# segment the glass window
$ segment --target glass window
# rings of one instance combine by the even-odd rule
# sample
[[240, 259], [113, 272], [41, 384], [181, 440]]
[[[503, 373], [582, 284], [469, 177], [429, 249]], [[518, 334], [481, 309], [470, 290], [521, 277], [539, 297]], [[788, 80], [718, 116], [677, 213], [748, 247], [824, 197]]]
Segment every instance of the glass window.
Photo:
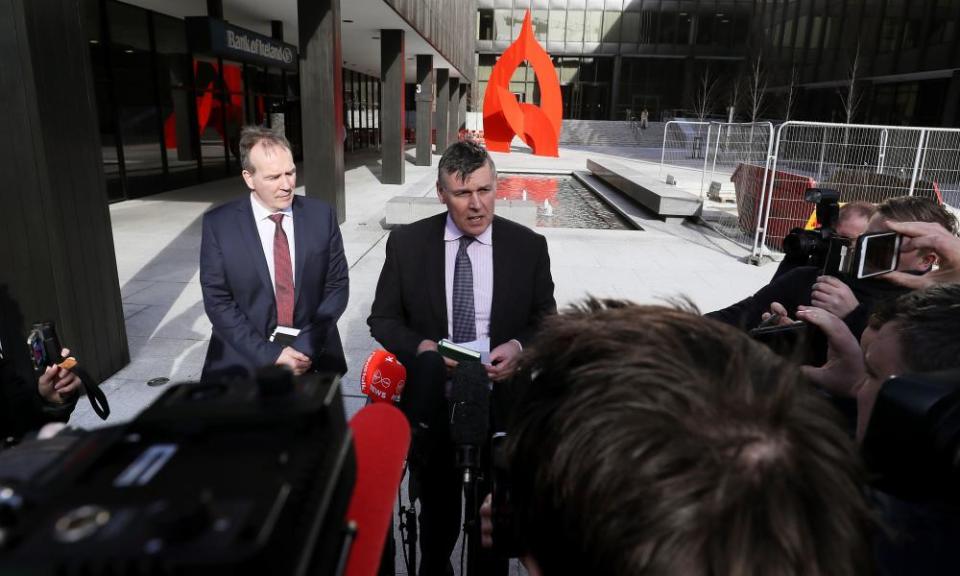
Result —
[[699, 45], [709, 45], [714, 43], [715, 39], [714, 29], [715, 25], [715, 15], [711, 12], [699, 12], [697, 16], [696, 43]]
[[603, 17], [603, 13], [599, 11], [588, 11], [586, 13], [584, 25], [584, 42], [601, 42], [603, 31], [602, 23]]
[[603, 42], [620, 42], [620, 25], [621, 13], [614, 11], [605, 11], [603, 18]]
[[114, 81], [115, 104], [120, 138], [122, 145], [122, 173], [126, 175], [124, 187], [127, 197], [137, 197], [161, 191], [163, 187], [163, 163], [160, 130], [161, 122], [156, 100], [156, 84], [153, 75], [152, 56], [149, 40], [147, 12], [141, 8], [112, 2], [106, 4], [109, 28], [113, 37], [110, 46], [110, 56]]
[[163, 146], [167, 163], [167, 188], [177, 188], [196, 182], [199, 177], [197, 161], [199, 152], [195, 147], [195, 126], [190, 123], [194, 115], [191, 107], [195, 105], [192, 89], [192, 64], [187, 47], [184, 21], [159, 14], [153, 14], [153, 19], [156, 49], [157, 77], [161, 119], [163, 123]]
[[680, 12], [678, 16], [675, 41], [676, 44], [686, 44], [690, 43], [690, 35], [692, 24], [693, 16], [686, 12]]
[[621, 42], [626, 43], [635, 43], [639, 41], [640, 13], [636, 12], [624, 12], [622, 16], [621, 37]]
[[953, 17], [953, 0], [936, 0], [935, 10], [929, 40], [930, 45], [943, 44], [947, 44], [953, 41], [955, 33], [955, 23]]
[[546, 42], [547, 38], [549, 23], [547, 10], [534, 10], [531, 15], [535, 36], [538, 41], [542, 43]]
[[563, 58], [560, 58], [560, 80], [561, 84], [567, 84], [574, 80], [577, 76], [579, 64], [579, 58], [573, 57], [567, 57]]
[[490, 54], [479, 54], [478, 67], [477, 73], [479, 80], [488, 80], [496, 61], [496, 55]]
[[672, 44], [676, 41], [678, 21], [678, 14], [675, 12], [663, 12], [660, 16], [660, 25], [658, 42], [664, 44]]
[[566, 30], [565, 41], [576, 43], [582, 42], [584, 34], [584, 12], [577, 10], [571, 10], [567, 12]]
[[899, 18], [887, 17], [883, 21], [879, 43], [879, 51], [883, 53], [895, 51], [897, 43], [901, 27], [901, 21]]
[[500, 9], [494, 11], [495, 40], [511, 40], [512, 26], [512, 10], [498, 10]]
[[651, 44], [656, 42], [656, 26], [659, 13], [653, 10], [643, 10], [640, 14], [639, 42], [643, 44]]
[[478, 24], [477, 39], [480, 40], [494, 40], [494, 11], [489, 9], [482, 9], [478, 11]]
[[[526, 9], [516, 9], [513, 14], [512, 29], [512, 39], [518, 38], [522, 29], [523, 24], [525, 17]], [[532, 19], [532, 13], [531, 15], [531, 21]]]
[[553, 42], [563, 41], [565, 37], [565, 29], [566, 11], [559, 9], [549, 11], [548, 37], [548, 41]]

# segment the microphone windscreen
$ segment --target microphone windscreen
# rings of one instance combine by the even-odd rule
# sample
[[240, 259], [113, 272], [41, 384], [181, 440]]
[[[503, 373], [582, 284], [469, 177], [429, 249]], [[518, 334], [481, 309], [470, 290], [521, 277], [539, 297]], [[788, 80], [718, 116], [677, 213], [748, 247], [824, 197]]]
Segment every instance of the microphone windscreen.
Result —
[[366, 359], [361, 372], [361, 392], [376, 402], [398, 402], [402, 393], [406, 379], [406, 369], [394, 355], [383, 349], [377, 349]]
[[350, 552], [345, 573], [348, 576], [373, 576], [377, 574], [392, 515], [394, 501], [402, 478], [403, 464], [410, 443], [410, 428], [406, 418], [400, 410], [388, 404], [369, 404], [359, 411], [349, 422], [353, 437], [357, 465], [356, 484], [348, 507], [347, 518], [357, 523], [357, 534]]
[[453, 373], [450, 398], [450, 435], [455, 445], [482, 445], [488, 436], [490, 411], [490, 380], [482, 363], [470, 361], [460, 361]]

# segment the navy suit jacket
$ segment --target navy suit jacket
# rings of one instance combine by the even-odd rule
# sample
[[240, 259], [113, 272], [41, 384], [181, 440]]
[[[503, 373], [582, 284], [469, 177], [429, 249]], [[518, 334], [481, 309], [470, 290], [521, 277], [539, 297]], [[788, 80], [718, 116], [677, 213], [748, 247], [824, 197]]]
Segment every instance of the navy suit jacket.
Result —
[[[444, 232], [447, 212], [401, 227], [390, 234], [386, 247], [386, 258], [376, 290], [376, 295], [368, 321], [373, 337], [403, 362], [411, 361], [420, 342], [425, 339], [437, 341], [447, 336], [448, 326], [446, 307]], [[556, 311], [549, 256], [545, 238], [526, 227], [496, 216], [492, 224], [493, 262], [493, 288], [490, 327], [491, 348], [516, 338], [525, 348], [535, 335], [543, 317]]]
[[[212, 324], [212, 334], [203, 369], [202, 379], [244, 377], [259, 367], [273, 364], [284, 348], [281, 344], [267, 341], [276, 326], [276, 304], [273, 286], [254, 218], [250, 196], [245, 196], [212, 209], [204, 215], [200, 260], [200, 276], [205, 310]], [[311, 357], [315, 370], [345, 372], [346, 365], [336, 322], [345, 310], [348, 299], [348, 268], [335, 212], [330, 205], [317, 199], [296, 196], [292, 205], [295, 249], [294, 277], [295, 287], [294, 327], [301, 330], [292, 347]]]

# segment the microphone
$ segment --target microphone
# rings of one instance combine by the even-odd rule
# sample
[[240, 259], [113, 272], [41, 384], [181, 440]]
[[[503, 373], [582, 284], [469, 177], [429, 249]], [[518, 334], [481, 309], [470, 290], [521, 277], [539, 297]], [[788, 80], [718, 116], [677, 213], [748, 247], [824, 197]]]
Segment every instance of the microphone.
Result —
[[397, 408], [385, 403], [375, 403], [362, 408], [348, 423], [352, 432], [357, 465], [356, 480], [347, 513], [347, 521], [356, 524], [356, 536], [349, 554], [344, 575], [349, 576], [373, 576], [377, 574], [393, 510], [393, 504], [402, 478], [403, 466], [410, 440], [410, 429], [405, 416]]
[[398, 402], [404, 389], [406, 378], [406, 369], [394, 355], [383, 349], [377, 349], [368, 357], [363, 366], [361, 374], [360, 385], [361, 392], [370, 398], [374, 402]]
[[450, 430], [451, 438], [456, 448], [456, 466], [464, 469], [464, 482], [470, 482], [470, 471], [479, 469], [479, 450], [486, 440], [489, 429], [490, 394], [489, 379], [482, 364], [474, 361], [461, 361], [454, 371], [450, 396]]

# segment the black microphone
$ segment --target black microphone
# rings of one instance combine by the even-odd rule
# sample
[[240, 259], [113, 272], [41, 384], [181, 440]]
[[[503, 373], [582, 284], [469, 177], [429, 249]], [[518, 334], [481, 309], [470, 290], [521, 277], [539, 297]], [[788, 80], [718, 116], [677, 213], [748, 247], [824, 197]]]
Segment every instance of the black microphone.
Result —
[[490, 381], [485, 369], [481, 363], [474, 361], [461, 361], [454, 371], [450, 395], [450, 430], [451, 438], [456, 448], [456, 466], [464, 470], [465, 481], [470, 481], [470, 470], [479, 470], [479, 450], [487, 439], [489, 429], [490, 407]]

